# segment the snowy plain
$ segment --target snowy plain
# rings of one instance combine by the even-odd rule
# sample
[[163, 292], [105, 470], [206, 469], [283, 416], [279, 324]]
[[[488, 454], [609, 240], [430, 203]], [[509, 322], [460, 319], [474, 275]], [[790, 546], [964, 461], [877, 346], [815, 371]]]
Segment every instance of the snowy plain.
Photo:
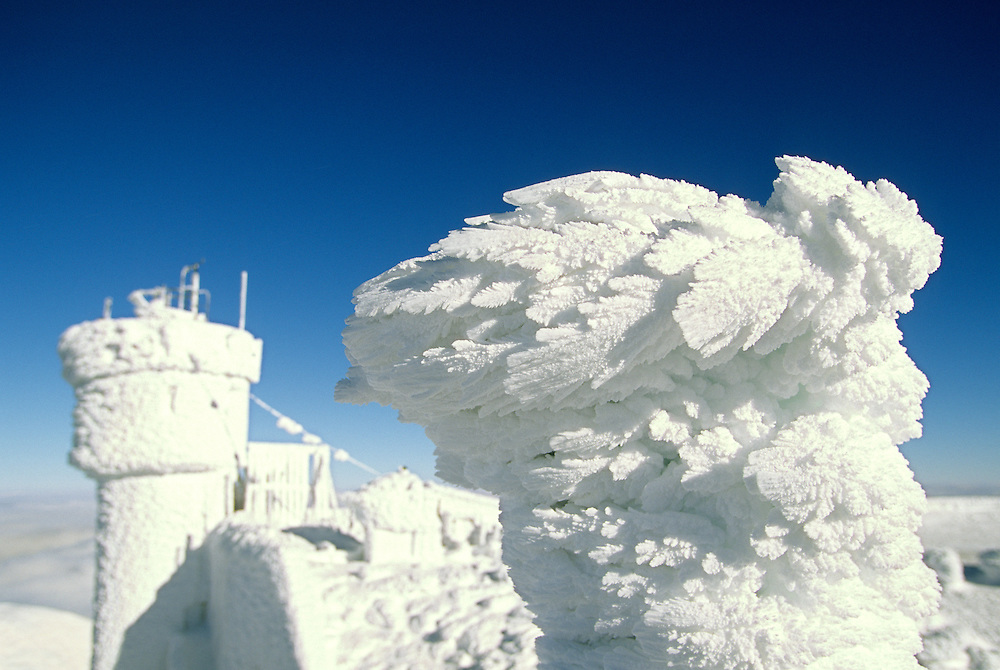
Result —
[[[7, 670], [80, 670], [89, 667], [91, 622], [88, 617], [94, 570], [93, 528], [95, 507], [92, 497], [33, 498], [0, 498], [0, 668]], [[1000, 646], [1000, 581], [995, 566], [980, 563], [990, 550], [1000, 549], [1000, 496], [930, 497], [921, 535], [927, 549], [952, 549], [962, 560], [968, 580], [946, 589], [940, 614], [927, 625], [931, 628], [924, 640], [941, 654], [953, 654], [951, 662], [939, 661], [933, 668], [993, 668], [998, 657], [988, 652]], [[975, 648], [986, 653], [975, 659]]]
[[84, 496], [21, 496], [0, 498], [0, 668], [11, 670], [81, 669], [89, 667], [91, 639], [91, 606], [95, 569], [94, 531], [96, 507], [94, 495]]

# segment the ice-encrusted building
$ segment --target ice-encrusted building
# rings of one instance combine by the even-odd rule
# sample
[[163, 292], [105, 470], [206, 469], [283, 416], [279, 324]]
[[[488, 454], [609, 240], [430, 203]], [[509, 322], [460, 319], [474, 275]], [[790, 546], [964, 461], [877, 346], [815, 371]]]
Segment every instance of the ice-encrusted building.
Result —
[[336, 496], [329, 471], [332, 450], [325, 444], [248, 443], [249, 386], [259, 379], [263, 343], [243, 328], [242, 309], [239, 328], [210, 322], [199, 308], [202, 294], [196, 265], [181, 272], [180, 288], [133, 292], [135, 318], [103, 318], [69, 327], [58, 342], [65, 378], [75, 388], [74, 444], [69, 461], [97, 482], [98, 507], [93, 668], [160, 670], [211, 668], [360, 668], [533, 667], [535, 629], [500, 560], [498, 509], [494, 498], [425, 482], [404, 469], [377, 479], [361, 490]]

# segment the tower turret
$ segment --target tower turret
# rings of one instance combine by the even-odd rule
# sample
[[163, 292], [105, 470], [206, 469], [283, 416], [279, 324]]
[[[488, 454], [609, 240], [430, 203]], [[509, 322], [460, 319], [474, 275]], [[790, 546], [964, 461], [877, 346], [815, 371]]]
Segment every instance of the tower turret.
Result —
[[246, 451], [250, 384], [259, 380], [262, 342], [243, 329], [210, 322], [198, 309], [199, 286], [196, 265], [188, 285], [183, 277], [174, 308], [169, 290], [136, 291], [129, 297], [135, 308], [135, 318], [104, 318], [72, 326], [61, 336], [58, 349], [63, 362], [63, 376], [75, 388], [74, 437], [70, 462], [96, 481], [98, 498], [96, 591], [93, 669], [165, 668], [175, 635], [203, 624], [207, 594], [207, 568], [200, 548], [205, 537], [233, 508], [232, 495], [237, 469], [236, 454]]

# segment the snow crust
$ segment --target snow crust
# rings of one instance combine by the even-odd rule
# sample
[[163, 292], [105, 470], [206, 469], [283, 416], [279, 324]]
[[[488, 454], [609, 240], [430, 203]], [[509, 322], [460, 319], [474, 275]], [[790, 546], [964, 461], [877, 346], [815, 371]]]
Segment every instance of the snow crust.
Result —
[[92, 620], [78, 614], [47, 607], [0, 602], [0, 666], [6, 670], [82, 670], [90, 665]]
[[393, 405], [404, 420], [423, 424], [435, 444], [440, 477], [500, 495], [505, 563], [544, 634], [538, 641], [540, 664], [550, 668], [913, 668], [921, 646], [917, 623], [936, 608], [940, 591], [932, 571], [923, 564], [917, 534], [925, 499], [896, 446], [920, 434], [920, 403], [928, 383], [906, 354], [895, 320], [939, 263], [941, 241], [903, 192], [885, 180], [863, 185], [842, 169], [801, 157], [779, 157], [774, 193], [765, 206], [677, 181], [599, 171], [551, 181], [505, 194], [515, 211], [477, 218], [431, 247], [431, 255], [404, 262], [359, 287], [344, 339], [352, 369], [336, 389], [339, 401]]
[[235, 517], [212, 535], [212, 593], [210, 615], [217, 668], [353, 668], [371, 670], [394, 670], [398, 668], [477, 668], [533, 670], [537, 663], [532, 643], [538, 632], [497, 557], [377, 564], [348, 558], [341, 549], [325, 539], [318, 527], [283, 533], [270, 527], [243, 524]]
[[[517, 595], [500, 557], [500, 530], [496, 498], [424, 481], [404, 468], [376, 479], [358, 491], [341, 494], [341, 511], [347, 514], [334, 520], [330, 527], [344, 532], [324, 535], [320, 527], [289, 530], [313, 542], [314, 583], [323, 600], [320, 609], [325, 622], [327, 659], [337, 667], [394, 670], [398, 668], [465, 668], [533, 670], [538, 665], [533, 643], [539, 632], [521, 598]], [[352, 550], [347, 533], [363, 543], [363, 560]], [[339, 562], [330, 559], [334, 547], [347, 559]]]
[[531, 616], [516, 593], [501, 563], [484, 559], [467, 563], [427, 563], [402, 566], [346, 564], [340, 573], [327, 571], [317, 583], [322, 585], [323, 605], [322, 609], [327, 633], [327, 656], [333, 667], [372, 670], [397, 670], [401, 668], [478, 668], [493, 670], [533, 670], [538, 666], [533, 643], [539, 632], [531, 621]]
[[161, 307], [142, 311], [134, 318], [101, 319], [77, 324], [66, 330], [61, 337], [58, 349], [63, 361], [63, 375], [74, 386], [99, 378], [141, 370], [158, 371], [170, 370], [244, 377], [253, 382], [259, 381], [262, 343], [247, 331], [205, 321], [202, 315], [175, 308]]

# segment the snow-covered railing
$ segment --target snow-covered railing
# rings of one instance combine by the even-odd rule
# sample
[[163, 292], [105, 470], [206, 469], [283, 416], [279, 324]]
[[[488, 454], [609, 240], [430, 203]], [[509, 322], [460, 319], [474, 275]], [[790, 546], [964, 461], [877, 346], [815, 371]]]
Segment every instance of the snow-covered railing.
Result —
[[336, 507], [336, 498], [330, 471], [330, 447], [326, 445], [306, 445], [290, 443], [273, 443], [249, 442], [247, 456], [244, 513], [254, 521], [280, 527], [297, 525], [326, 518]]
[[[200, 287], [199, 263], [182, 267], [179, 287], [171, 288], [164, 286], [148, 289], [138, 289], [129, 294], [129, 301], [133, 304], [137, 316], [146, 316], [160, 314], [166, 309], [191, 313], [195, 319], [207, 320], [211, 299], [210, 292]], [[245, 313], [245, 271], [241, 280], [241, 331], [243, 328]], [[102, 317], [111, 318], [111, 298], [106, 298]], [[206, 300], [204, 312], [200, 312], [200, 299], [203, 295]]]

